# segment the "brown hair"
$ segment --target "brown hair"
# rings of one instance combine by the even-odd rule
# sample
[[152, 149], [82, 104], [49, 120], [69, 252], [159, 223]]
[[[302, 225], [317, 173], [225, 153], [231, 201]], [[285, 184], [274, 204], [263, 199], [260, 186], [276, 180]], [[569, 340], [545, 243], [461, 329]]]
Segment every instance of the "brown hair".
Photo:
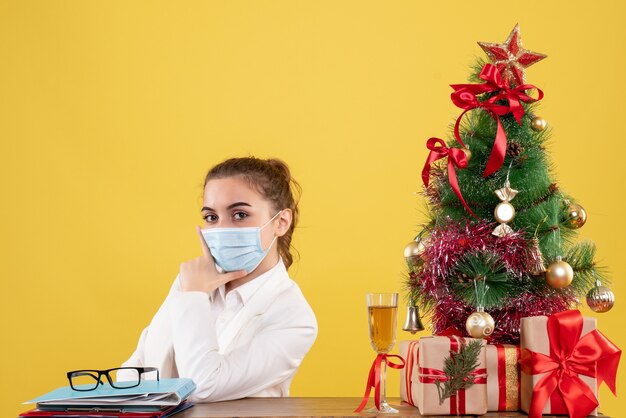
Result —
[[[286, 163], [279, 159], [260, 159], [255, 157], [230, 158], [210, 169], [205, 178], [204, 187], [209, 180], [236, 176], [240, 177], [259, 192], [264, 198], [271, 202], [276, 212], [289, 207], [293, 213], [292, 222], [288, 231], [282, 236], [278, 238], [278, 250], [288, 269], [294, 261], [291, 252], [292, 235], [299, 217], [298, 203], [301, 192], [301, 188], [297, 181], [293, 179]], [[298, 200], [294, 199], [294, 192], [298, 196]]]

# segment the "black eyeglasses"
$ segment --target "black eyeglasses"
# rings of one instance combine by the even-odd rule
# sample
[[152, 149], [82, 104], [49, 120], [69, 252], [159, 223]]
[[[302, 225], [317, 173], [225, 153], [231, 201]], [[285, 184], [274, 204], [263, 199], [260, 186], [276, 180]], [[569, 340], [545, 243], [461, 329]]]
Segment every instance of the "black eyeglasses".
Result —
[[142, 374], [156, 371], [157, 375], [157, 382], [159, 379], [159, 370], [155, 367], [121, 367], [104, 370], [79, 370], [67, 372], [67, 375], [71, 388], [76, 391], [88, 391], [95, 390], [99, 385], [103, 385], [102, 378], [104, 375], [111, 387], [118, 389], [124, 389], [139, 386]]

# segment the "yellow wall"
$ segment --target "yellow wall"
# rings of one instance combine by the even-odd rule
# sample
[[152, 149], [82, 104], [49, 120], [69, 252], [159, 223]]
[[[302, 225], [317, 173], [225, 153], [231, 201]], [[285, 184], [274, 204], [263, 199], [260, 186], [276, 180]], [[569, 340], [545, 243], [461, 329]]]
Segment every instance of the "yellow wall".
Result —
[[[404, 267], [401, 252], [421, 221], [420, 176], [428, 136], [443, 135], [458, 111], [449, 100], [449, 83], [465, 82], [469, 64], [482, 53], [475, 41], [502, 42], [516, 22], [520, 23], [525, 47], [550, 56], [528, 70], [529, 80], [546, 91], [541, 113], [553, 127], [552, 156], [562, 187], [584, 205], [590, 217], [580, 236], [597, 242], [599, 259], [611, 268], [618, 304], [610, 314], [598, 315], [600, 329], [619, 345], [626, 348], [626, 334], [619, 325], [626, 312], [623, 255], [625, 194], [622, 162], [626, 56], [623, 45], [626, 35], [622, 2], [534, 1], [498, 3], [409, 1], [250, 1], [246, 2], [6, 1], [0, 2], [0, 252], [1, 301], [0, 416], [10, 417], [27, 408], [19, 403], [65, 383], [64, 371], [86, 367], [107, 368], [120, 364], [133, 350], [140, 332], [160, 305], [181, 263], [200, 254], [195, 227], [200, 221], [201, 186], [205, 170], [226, 157], [239, 155], [278, 156], [288, 161], [303, 187], [302, 219], [294, 240], [302, 258], [291, 271], [318, 315], [319, 336], [291, 387], [295, 396], [361, 396], [373, 353], [368, 342], [364, 301], [365, 292], [401, 290]], [[616, 417], [620, 400], [601, 390], [602, 411]], [[398, 396], [398, 372], [391, 371], [389, 396]], [[618, 384], [624, 391], [626, 365], [622, 365]], [[400, 340], [411, 336], [399, 330]]]

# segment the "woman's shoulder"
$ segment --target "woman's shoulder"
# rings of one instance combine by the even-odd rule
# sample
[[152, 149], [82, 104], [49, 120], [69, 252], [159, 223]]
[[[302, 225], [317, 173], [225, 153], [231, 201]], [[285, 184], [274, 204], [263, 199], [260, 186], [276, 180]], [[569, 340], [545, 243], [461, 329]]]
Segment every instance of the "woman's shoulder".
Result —
[[287, 276], [285, 285], [282, 290], [275, 296], [275, 300], [270, 305], [270, 310], [285, 318], [289, 318], [299, 316], [308, 320], [315, 321], [315, 316], [313, 310], [297, 282], [292, 279], [291, 277]]
[[298, 303], [302, 301], [306, 302], [306, 298], [300, 287], [296, 281], [289, 277], [288, 279], [288, 284], [286, 287], [283, 297], [288, 300], [294, 303]]
[[303, 301], [307, 301], [297, 282], [293, 280], [289, 273], [281, 258], [271, 279], [280, 284], [276, 286], [279, 292], [278, 297], [284, 299], [286, 303], [297, 303]]

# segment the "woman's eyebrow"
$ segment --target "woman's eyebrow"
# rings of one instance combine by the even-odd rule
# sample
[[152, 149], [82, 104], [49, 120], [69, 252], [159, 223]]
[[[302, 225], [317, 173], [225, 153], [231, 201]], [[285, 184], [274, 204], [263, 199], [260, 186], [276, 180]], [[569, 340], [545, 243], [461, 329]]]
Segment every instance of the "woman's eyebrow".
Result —
[[[251, 207], [253, 206], [245, 202], [237, 202], [230, 205], [225, 209], [230, 210], [234, 208], [240, 206], [244, 206]], [[214, 211], [213, 209], [205, 206], [200, 210], [202, 211], [206, 211], [204, 210], [210, 211]]]

